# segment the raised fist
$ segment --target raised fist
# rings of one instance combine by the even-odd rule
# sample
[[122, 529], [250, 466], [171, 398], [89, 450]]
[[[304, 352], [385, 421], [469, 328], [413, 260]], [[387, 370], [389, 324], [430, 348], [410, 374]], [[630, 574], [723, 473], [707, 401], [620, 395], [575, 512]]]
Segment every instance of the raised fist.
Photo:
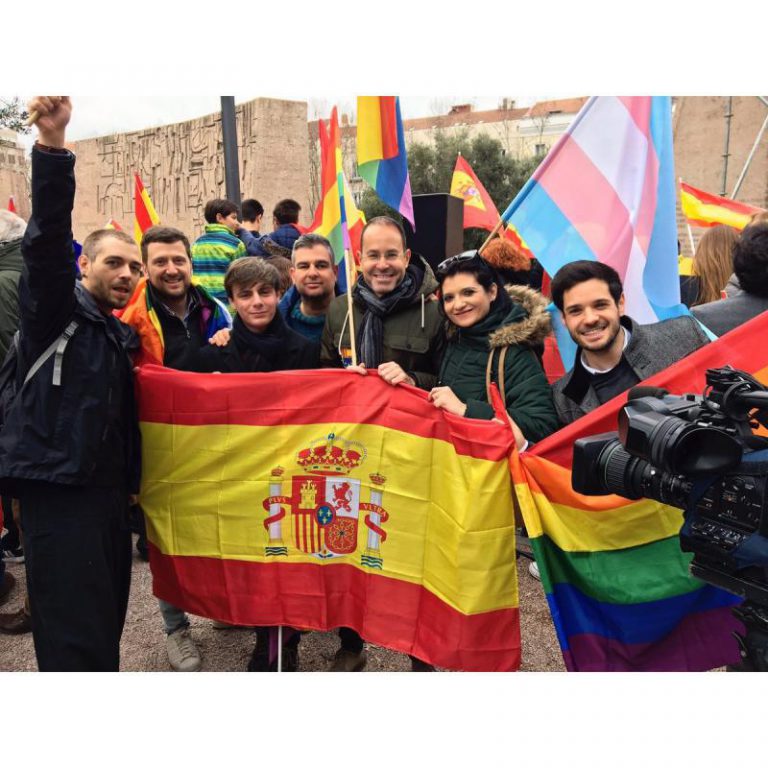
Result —
[[42, 144], [54, 147], [64, 147], [65, 129], [71, 117], [71, 104], [69, 96], [36, 96], [28, 104], [28, 110], [31, 116], [37, 115], [34, 122], [39, 131], [39, 139]]

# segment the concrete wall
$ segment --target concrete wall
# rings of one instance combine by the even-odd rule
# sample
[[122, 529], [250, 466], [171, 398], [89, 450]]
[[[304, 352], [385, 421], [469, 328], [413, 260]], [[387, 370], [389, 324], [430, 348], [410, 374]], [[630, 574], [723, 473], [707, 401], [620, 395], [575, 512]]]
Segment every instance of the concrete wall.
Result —
[[[127, 231], [133, 230], [133, 173], [138, 172], [150, 195], [162, 223], [180, 228], [192, 238], [199, 236], [204, 227], [203, 210], [208, 199], [226, 196], [220, 113], [181, 123], [75, 142], [69, 145], [76, 155], [77, 194], [74, 213], [74, 235], [81, 241], [92, 230], [101, 227], [112, 217]], [[243, 197], [257, 197], [266, 209], [263, 231], [271, 231], [271, 210], [279, 199], [291, 196], [303, 206], [301, 222], [309, 223], [308, 199], [309, 171], [306, 102], [257, 99], [236, 107], [241, 193]]]

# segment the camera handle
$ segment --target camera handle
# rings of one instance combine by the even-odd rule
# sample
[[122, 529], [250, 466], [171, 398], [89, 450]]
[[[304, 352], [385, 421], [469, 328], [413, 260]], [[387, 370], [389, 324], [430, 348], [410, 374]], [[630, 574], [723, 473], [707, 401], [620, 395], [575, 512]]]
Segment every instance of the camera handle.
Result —
[[747, 628], [744, 636], [737, 632], [732, 633], [738, 642], [742, 661], [738, 668], [734, 668], [729, 671], [760, 672], [768, 672], [768, 610], [754, 601], [746, 600], [739, 606], [732, 609], [733, 613]]

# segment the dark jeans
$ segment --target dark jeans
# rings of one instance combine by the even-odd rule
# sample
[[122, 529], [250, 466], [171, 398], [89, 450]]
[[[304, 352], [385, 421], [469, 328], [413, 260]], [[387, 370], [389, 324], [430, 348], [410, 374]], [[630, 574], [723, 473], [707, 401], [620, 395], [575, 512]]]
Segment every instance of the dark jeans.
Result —
[[126, 614], [131, 576], [131, 540], [127, 516], [127, 493], [123, 489], [70, 487], [39, 483], [27, 485], [19, 497], [24, 540], [28, 591], [31, 607], [35, 650], [40, 671], [117, 671], [119, 667], [119, 645]]

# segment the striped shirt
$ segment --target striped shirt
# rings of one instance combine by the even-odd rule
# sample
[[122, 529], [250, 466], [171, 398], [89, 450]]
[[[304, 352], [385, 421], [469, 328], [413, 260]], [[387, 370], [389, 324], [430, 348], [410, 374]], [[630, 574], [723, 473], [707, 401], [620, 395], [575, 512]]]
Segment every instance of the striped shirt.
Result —
[[204, 234], [191, 246], [193, 272], [196, 283], [206, 289], [212, 296], [226, 304], [228, 300], [224, 286], [224, 278], [230, 263], [236, 259], [247, 255], [246, 248], [242, 241], [225, 225], [217, 224], [206, 224]]

